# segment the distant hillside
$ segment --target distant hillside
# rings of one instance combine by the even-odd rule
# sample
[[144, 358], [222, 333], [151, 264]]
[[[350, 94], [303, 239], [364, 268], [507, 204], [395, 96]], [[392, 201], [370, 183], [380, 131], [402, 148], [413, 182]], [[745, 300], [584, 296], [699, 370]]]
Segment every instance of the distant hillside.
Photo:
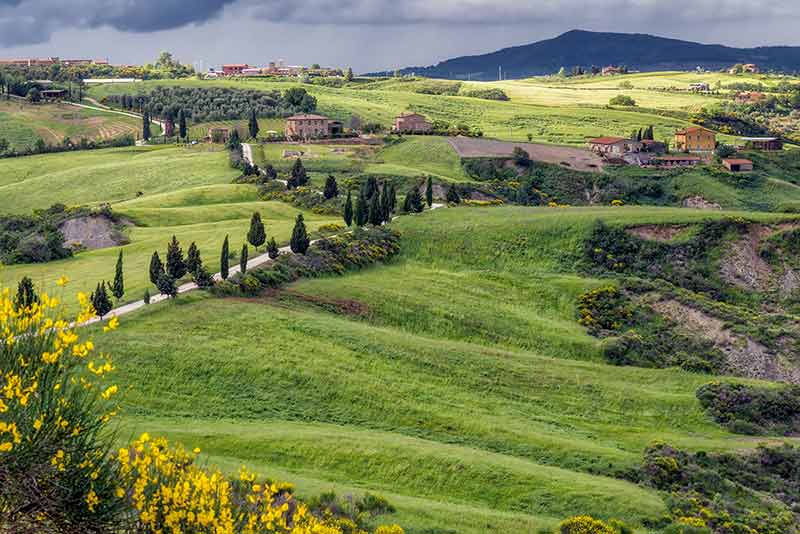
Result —
[[734, 48], [721, 45], [711, 45], [641, 34], [604, 33], [573, 30], [554, 38], [526, 45], [507, 48], [487, 54], [454, 58], [429, 67], [410, 67], [400, 70], [404, 74], [414, 73], [425, 76], [456, 79], [493, 80], [498, 79], [498, 68], [502, 67], [504, 78], [520, 78], [557, 72], [561, 67], [621, 65], [640, 71], [689, 70], [699, 66], [706, 69], [715, 70], [739, 63], [756, 63], [761, 69], [791, 72], [800, 71], [800, 47], [780, 46], [749, 48]]

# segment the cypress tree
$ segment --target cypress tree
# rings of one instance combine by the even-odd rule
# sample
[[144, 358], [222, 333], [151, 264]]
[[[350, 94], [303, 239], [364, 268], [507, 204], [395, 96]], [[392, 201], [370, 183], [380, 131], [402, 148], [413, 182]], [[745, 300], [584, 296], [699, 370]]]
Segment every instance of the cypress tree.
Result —
[[149, 305], [151, 296], [149, 290], [150, 289], [145, 289], [144, 295], [143, 296], [143, 300], [146, 305]]
[[173, 279], [178, 280], [186, 274], [187, 270], [183, 257], [183, 253], [179, 243], [177, 240], [175, 235], [173, 235], [172, 239], [168, 245], [167, 256], [166, 271]]
[[205, 267], [201, 265], [195, 272], [193, 275], [193, 281], [199, 288], [204, 289], [212, 287], [214, 284], [214, 280], [212, 276]]
[[251, 218], [250, 227], [247, 236], [247, 241], [258, 250], [258, 247], [264, 244], [266, 240], [266, 236], [264, 224], [262, 222], [260, 213], [254, 212]]
[[151, 258], [149, 270], [149, 275], [151, 282], [155, 285], [159, 277], [165, 272], [163, 264], [157, 252], [154, 252]]
[[425, 195], [426, 202], [429, 207], [432, 206], [433, 200], [433, 190], [432, 177], [429, 176], [427, 180]]
[[[459, 204], [461, 201], [460, 197], [454, 185], [449, 187], [447, 192], [446, 199], [448, 203]], [[527, 189], [523, 186], [520, 187], [520, 194]]]
[[95, 311], [101, 318], [113, 309], [113, 306], [106, 289], [106, 285], [105, 281], [103, 281], [97, 285], [95, 292], [91, 295], [90, 299]]
[[227, 148], [230, 150], [241, 150], [241, 142], [238, 130], [234, 128], [229, 137], [227, 144]]
[[368, 221], [368, 209], [367, 200], [363, 194], [359, 194], [358, 198], [356, 202], [355, 217], [355, 222], [357, 226], [364, 226]]
[[251, 138], [256, 139], [259, 132], [259, 128], [258, 121], [255, 109], [252, 109], [251, 112], [248, 125], [249, 133]]
[[302, 162], [300, 158], [297, 158], [294, 163], [291, 172], [291, 177], [288, 183], [293, 185], [289, 188], [299, 187], [307, 184], [308, 180], [307, 174]]
[[188, 273], [194, 274], [199, 268], [203, 266], [201, 256], [199, 250], [194, 242], [192, 242], [187, 252], [186, 267]]
[[370, 176], [363, 184], [361, 190], [362, 194], [365, 198], [367, 200], [371, 199], [372, 196], [378, 192], [378, 186], [376, 178], [374, 176]]
[[222, 279], [225, 280], [229, 277], [229, 240], [227, 234], [222, 246], [220, 258], [220, 274]]
[[384, 184], [381, 190], [380, 198], [380, 202], [382, 217], [383, 221], [387, 222], [391, 221], [392, 209], [390, 195], [390, 188], [389, 184], [384, 183]]
[[15, 307], [19, 310], [25, 309], [39, 302], [39, 298], [35, 291], [32, 280], [28, 276], [24, 276], [20, 281], [18, 285], [15, 301]]
[[151, 123], [149, 111], [145, 110], [143, 114], [143, 121], [142, 138], [147, 142], [151, 137], [150, 123]]
[[417, 187], [415, 186], [410, 189], [406, 195], [404, 206], [404, 210], [408, 213], [419, 213], [423, 211], [424, 207], [422, 197]]
[[174, 278], [167, 273], [163, 273], [159, 278], [156, 285], [161, 294], [166, 295], [171, 298], [175, 298], [177, 295], [177, 288], [176, 283]]
[[278, 175], [276, 170], [271, 164], [267, 163], [264, 169], [264, 174], [268, 180], [272, 180], [277, 179]]
[[330, 199], [338, 196], [338, 186], [336, 180], [333, 175], [328, 175], [325, 183], [323, 195], [325, 199]]
[[390, 191], [389, 195], [390, 205], [390, 213], [394, 213], [396, 210], [397, 200], [396, 195], [396, 191], [395, 187], [393, 183], [389, 183]]
[[350, 190], [348, 189], [347, 197], [345, 202], [343, 215], [344, 221], [348, 227], [352, 225], [353, 219], [353, 208], [351, 194]]
[[292, 234], [290, 244], [291, 250], [296, 253], [305, 254], [310, 244], [310, 242], [304, 222], [302, 214], [297, 214], [296, 222]]
[[240, 273], [245, 274], [247, 270], [247, 265], [249, 252], [247, 244], [243, 244], [240, 256]]
[[181, 109], [178, 113], [179, 131], [179, 135], [182, 139], [186, 139], [188, 135], [188, 132], [185, 112]]
[[268, 243], [267, 247], [267, 251], [270, 258], [274, 260], [279, 256], [280, 252], [277, 244], [274, 237], [271, 237]]
[[369, 204], [368, 217], [369, 223], [375, 226], [380, 226], [384, 220], [379, 196], [380, 195], [376, 194], [371, 197]]
[[112, 293], [116, 299], [121, 299], [124, 295], [123, 259], [123, 254], [121, 250], [120, 250], [116, 265], [115, 274], [114, 280], [112, 286]]

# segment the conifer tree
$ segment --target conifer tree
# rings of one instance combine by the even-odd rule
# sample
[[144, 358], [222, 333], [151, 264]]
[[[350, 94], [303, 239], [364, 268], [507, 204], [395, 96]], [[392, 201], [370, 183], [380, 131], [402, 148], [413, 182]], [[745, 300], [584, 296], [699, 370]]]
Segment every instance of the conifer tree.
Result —
[[363, 194], [359, 194], [356, 202], [355, 217], [355, 224], [360, 227], [365, 225], [368, 221], [368, 207], [367, 200]]
[[27, 308], [39, 302], [39, 298], [34, 288], [33, 282], [28, 276], [24, 276], [18, 284], [17, 292], [15, 300], [15, 307], [19, 310]]
[[277, 179], [278, 175], [276, 170], [271, 164], [267, 163], [264, 169], [264, 177], [265, 175], [268, 180], [273, 180]]
[[147, 142], [151, 137], [151, 132], [150, 125], [151, 121], [149, 111], [145, 110], [143, 114], [143, 121], [142, 138]]
[[275, 240], [274, 236], [270, 238], [267, 247], [267, 251], [270, 258], [274, 260], [279, 256], [280, 252], [277, 244]]
[[249, 252], [247, 244], [243, 244], [240, 256], [240, 273], [245, 274], [247, 270], [247, 265]]
[[404, 211], [407, 213], [419, 213], [423, 211], [424, 207], [423, 200], [418, 188], [414, 186], [407, 192], [406, 197], [404, 203]]
[[[459, 204], [461, 201], [460, 197], [454, 185], [449, 187], [446, 195], [446, 199], [448, 203]], [[525, 188], [521, 186], [519, 191], [523, 191]]]
[[432, 178], [430, 175], [427, 180], [426, 187], [425, 197], [427, 205], [431, 208], [433, 201], [433, 187]]
[[251, 138], [256, 139], [259, 132], [259, 126], [257, 117], [255, 109], [252, 109], [250, 115], [248, 126], [249, 133]]
[[183, 253], [179, 243], [177, 240], [175, 235], [173, 235], [172, 239], [168, 245], [166, 267], [166, 271], [173, 279], [178, 280], [186, 274], [187, 270], [183, 257]]
[[394, 213], [396, 211], [397, 203], [396, 190], [394, 184], [390, 183], [389, 185], [390, 189], [389, 195], [390, 205], [390, 213]]
[[380, 199], [378, 194], [374, 194], [371, 198], [369, 203], [368, 218], [369, 223], [374, 226], [380, 226], [384, 219], [381, 207]]
[[200, 253], [197, 247], [195, 242], [192, 242], [187, 252], [186, 265], [186, 269], [188, 273], [193, 274], [202, 266], [202, 261]]
[[179, 131], [179, 135], [182, 139], [186, 139], [188, 135], [187, 122], [185, 113], [182, 108], [178, 113]]
[[353, 71], [351, 67], [348, 67], [348, 68], [345, 74], [345, 81], [350, 82], [353, 80], [354, 76]]
[[220, 274], [222, 279], [225, 280], [229, 277], [229, 239], [227, 235], [226, 236], [222, 246], [220, 258]]
[[377, 180], [374, 176], [370, 176], [362, 185], [361, 192], [365, 199], [367, 200], [371, 199], [372, 196], [378, 192], [378, 187]]
[[106, 282], [103, 281], [96, 286], [96, 290], [91, 295], [90, 300], [98, 316], [102, 318], [114, 308], [106, 290]]
[[291, 177], [288, 183], [291, 184], [290, 188], [300, 187], [306, 185], [308, 181], [307, 173], [300, 158], [297, 158], [294, 163], [291, 172]]
[[115, 275], [114, 280], [112, 286], [112, 293], [116, 299], [121, 299], [124, 295], [123, 259], [123, 254], [121, 250], [120, 250], [117, 261], [115, 271]]
[[251, 218], [250, 227], [247, 236], [247, 241], [258, 250], [258, 248], [266, 242], [266, 237], [265, 228], [259, 212], [254, 212]]
[[329, 174], [325, 183], [323, 195], [325, 199], [330, 199], [338, 196], [338, 186], [335, 177]]
[[204, 289], [209, 288], [214, 286], [214, 280], [212, 276], [204, 266], [200, 265], [193, 275], [193, 281], [199, 288]]
[[380, 204], [382, 217], [383, 221], [388, 222], [391, 220], [392, 209], [390, 195], [390, 184], [384, 183], [381, 189], [380, 198]]
[[351, 195], [351, 191], [348, 189], [346, 201], [345, 201], [343, 217], [344, 221], [348, 227], [352, 225], [353, 219], [353, 208]]
[[163, 273], [159, 278], [156, 285], [160, 293], [165, 295], [171, 298], [175, 298], [177, 295], [177, 288], [175, 279], [167, 273]]
[[151, 296], [149, 290], [150, 289], [145, 289], [144, 295], [143, 296], [143, 300], [146, 305], [149, 305], [150, 303]]
[[155, 285], [157, 281], [161, 274], [165, 272], [163, 264], [157, 252], [154, 252], [151, 258], [149, 269], [149, 275], [151, 282]]
[[298, 214], [291, 238], [290, 243], [291, 250], [296, 253], [305, 254], [310, 244], [310, 242], [304, 222], [302, 214]]
[[241, 142], [239, 134], [237, 129], [233, 127], [233, 130], [230, 135], [227, 144], [227, 148], [230, 150], [237, 150], [235, 151], [241, 150]]

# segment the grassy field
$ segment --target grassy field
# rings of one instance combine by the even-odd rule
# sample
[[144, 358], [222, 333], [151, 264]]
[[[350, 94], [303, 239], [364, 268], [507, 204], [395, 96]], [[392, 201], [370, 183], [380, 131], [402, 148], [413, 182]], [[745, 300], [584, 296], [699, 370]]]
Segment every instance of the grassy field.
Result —
[[38, 138], [51, 145], [60, 144], [66, 137], [76, 142], [82, 138], [93, 140], [105, 140], [128, 134], [136, 136], [141, 131], [141, 121], [135, 118], [121, 115], [71, 106], [67, 104], [30, 104], [21, 99], [0, 101], [0, 138], [6, 139], [14, 149], [32, 148]]
[[[621, 518], [634, 525], [665, 512], [662, 495], [618, 478], [639, 465], [643, 448], [655, 438], [695, 450], [730, 450], [754, 447], [759, 440], [729, 434], [706, 417], [693, 394], [709, 377], [682, 371], [611, 367], [601, 362], [597, 344], [575, 322], [574, 297], [604, 281], [583, 277], [577, 272], [583, 239], [599, 217], [611, 223], [692, 222], [729, 214], [655, 208], [459, 208], [402, 218], [393, 224], [404, 234], [402, 257], [389, 265], [346, 276], [302, 281], [269, 298], [220, 300], [196, 294], [125, 318], [121, 329], [98, 338], [99, 349], [113, 351], [124, 390], [123, 435], [149, 430], [202, 447], [209, 460], [233, 471], [243, 462], [266, 474], [296, 481], [302, 495], [335, 488], [342, 492], [378, 491], [400, 509], [396, 519], [410, 532], [526, 532], [554, 525], [558, 518], [578, 513]], [[357, 301], [362, 312], [350, 315], [329, 311], [342, 301]], [[766, 221], [778, 216], [747, 214]]]

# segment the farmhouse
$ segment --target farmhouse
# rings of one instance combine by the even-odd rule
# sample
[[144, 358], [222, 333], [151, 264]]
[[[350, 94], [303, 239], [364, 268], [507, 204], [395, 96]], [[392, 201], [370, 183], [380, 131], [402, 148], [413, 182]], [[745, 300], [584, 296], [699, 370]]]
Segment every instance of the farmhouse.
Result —
[[341, 122], [333, 120], [321, 115], [311, 114], [297, 114], [286, 119], [286, 136], [290, 139], [303, 139], [328, 137], [343, 133], [343, 127]]
[[215, 128], [210, 128], [208, 134], [208, 138], [211, 142], [216, 143], [222, 143], [227, 142], [230, 136], [230, 132], [228, 128], [217, 127]]
[[716, 135], [714, 132], [699, 126], [694, 126], [680, 130], [675, 133], [675, 146], [678, 151], [689, 152], [712, 152], [716, 147]]
[[783, 148], [783, 143], [781, 139], [776, 137], [743, 137], [738, 139], [736, 148], [748, 150], [769, 151], [781, 151]]
[[692, 166], [700, 164], [701, 158], [697, 156], [687, 155], [665, 155], [663, 156], [656, 157], [651, 160], [651, 164], [661, 167], [675, 167]]
[[632, 140], [625, 138], [609, 136], [591, 139], [588, 142], [589, 149], [594, 152], [607, 157], [621, 157], [629, 153], [638, 152], [642, 150], [643, 146], [642, 142]]
[[624, 74], [626, 70], [625, 68], [611, 65], [613, 66], [607, 66], [603, 68], [601, 72], [602, 76], [610, 76], [615, 75]]
[[748, 104], [753, 105], [761, 103], [765, 101], [768, 97], [762, 92], [755, 92], [757, 91], [750, 92], [746, 91], [744, 92], [737, 92], [734, 98], [735, 102], [739, 104], [746, 105]]
[[407, 113], [403, 113], [395, 118], [392, 130], [396, 132], [408, 132], [412, 133], [423, 132], [430, 132], [432, 129], [432, 124], [422, 115], [416, 113], [408, 112]]
[[748, 172], [753, 171], [753, 163], [751, 160], [745, 159], [730, 158], [730, 159], [722, 159], [723, 166], [731, 172]]
[[226, 64], [222, 66], [222, 74], [228, 76], [233, 75], [237, 75], [242, 74], [243, 70], [250, 68], [248, 64]]

